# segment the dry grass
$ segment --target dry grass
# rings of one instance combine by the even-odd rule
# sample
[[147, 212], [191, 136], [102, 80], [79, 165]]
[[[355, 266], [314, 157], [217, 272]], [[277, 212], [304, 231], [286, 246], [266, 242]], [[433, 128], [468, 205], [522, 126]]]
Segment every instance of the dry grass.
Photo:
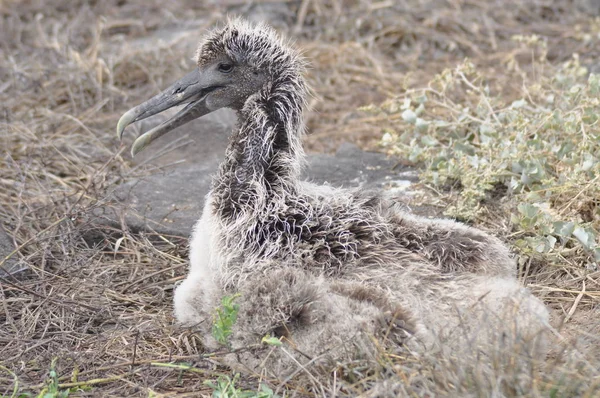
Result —
[[[406, 94], [407, 89], [425, 86], [434, 75], [470, 56], [496, 96], [508, 103], [521, 97], [523, 82], [536, 76], [536, 52], [510, 39], [514, 35], [539, 35], [546, 43], [548, 64], [557, 65], [579, 52], [581, 64], [597, 67], [600, 47], [590, 12], [599, 12], [592, 1], [545, 0], [513, 1], [339, 1], [262, 2], [249, 6], [243, 1], [228, 1], [228, 9], [186, 0], [81, 2], [55, 1], [0, 2], [0, 82], [2, 162], [0, 169], [0, 220], [18, 247], [10, 259], [0, 259], [0, 265], [16, 260], [30, 269], [15, 276], [1, 276], [0, 393], [6, 396], [33, 395], [55, 388], [84, 396], [195, 396], [212, 391], [202, 381], [232, 373], [218, 364], [218, 357], [204, 352], [198, 336], [172, 325], [171, 307], [173, 283], [181, 279], [186, 267], [187, 238], [131, 233], [126, 226], [111, 228], [102, 222], [102, 211], [125, 212], [111, 201], [111, 192], [135, 173], [112, 131], [121, 113], [193, 66], [190, 59], [197, 35], [228, 12], [265, 12], [282, 27], [287, 25], [313, 64], [310, 77], [316, 92], [308, 122], [313, 133], [306, 141], [311, 150], [333, 150], [340, 141], [350, 140], [367, 147], [377, 145], [382, 135], [382, 121], [355, 108]], [[533, 375], [531, 395], [597, 395], [600, 384], [598, 342], [598, 273], [575, 273], [572, 264], [558, 262], [550, 267], [532, 260], [528, 265], [529, 282], [554, 306], [557, 319], [568, 316], [567, 337], [581, 334], [589, 345], [575, 352], [568, 337], [549, 359], [546, 373]], [[476, 390], [475, 380], [444, 363], [433, 369], [431, 360], [396, 356], [383, 352], [377, 369], [361, 369], [358, 363], [345, 366], [361, 377], [355, 383], [350, 376], [320, 386], [323, 390], [356, 395], [382, 380], [406, 394], [422, 395], [426, 392], [443, 395]], [[255, 390], [259, 380], [241, 378], [237, 386]], [[503, 233], [510, 220], [501, 220], [486, 225]], [[308, 396], [307, 387], [290, 380], [287, 387]], [[47, 382], [49, 372], [54, 366], [58, 385]], [[270, 381], [276, 388], [281, 381]]]

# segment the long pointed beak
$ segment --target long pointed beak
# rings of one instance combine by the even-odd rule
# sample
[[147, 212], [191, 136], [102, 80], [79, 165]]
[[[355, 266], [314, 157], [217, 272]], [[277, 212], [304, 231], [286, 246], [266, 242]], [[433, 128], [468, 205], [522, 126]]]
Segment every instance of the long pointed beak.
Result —
[[172, 130], [194, 119], [198, 118], [211, 112], [207, 107], [205, 101], [207, 94], [220, 86], [211, 86], [203, 82], [202, 73], [197, 69], [177, 81], [164, 91], [145, 102], [127, 111], [119, 120], [117, 126], [117, 135], [121, 140], [125, 129], [128, 125], [164, 111], [177, 105], [188, 104], [170, 119], [155, 127], [137, 138], [133, 144], [131, 152], [133, 157], [140, 152], [153, 141]]

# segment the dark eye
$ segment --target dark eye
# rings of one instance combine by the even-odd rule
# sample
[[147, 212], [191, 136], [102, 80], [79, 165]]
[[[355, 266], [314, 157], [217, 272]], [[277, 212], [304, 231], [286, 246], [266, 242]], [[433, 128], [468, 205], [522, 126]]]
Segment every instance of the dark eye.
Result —
[[228, 73], [232, 71], [234, 67], [233, 64], [227, 63], [220, 63], [218, 66], [218, 70], [223, 73]]

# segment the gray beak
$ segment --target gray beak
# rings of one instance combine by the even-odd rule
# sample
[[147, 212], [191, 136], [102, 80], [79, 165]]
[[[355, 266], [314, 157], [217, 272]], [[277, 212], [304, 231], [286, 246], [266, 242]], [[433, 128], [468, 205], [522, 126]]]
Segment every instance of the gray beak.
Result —
[[131, 152], [133, 157], [153, 141], [172, 130], [194, 119], [198, 118], [211, 112], [207, 107], [205, 101], [207, 94], [219, 87], [206, 84], [200, 71], [197, 69], [177, 81], [164, 91], [145, 102], [127, 111], [120, 119], [117, 126], [117, 135], [121, 140], [125, 128], [132, 123], [162, 112], [177, 105], [188, 104], [170, 119], [138, 137], [133, 144]]

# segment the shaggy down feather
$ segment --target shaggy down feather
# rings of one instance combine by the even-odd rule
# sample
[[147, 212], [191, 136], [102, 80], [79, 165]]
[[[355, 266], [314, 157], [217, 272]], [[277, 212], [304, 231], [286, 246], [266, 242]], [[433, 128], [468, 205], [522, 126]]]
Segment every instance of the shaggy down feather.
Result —
[[364, 191], [315, 186], [298, 180], [304, 157], [301, 142], [304, 132], [303, 115], [308, 89], [303, 77], [305, 63], [296, 51], [267, 26], [235, 19], [209, 33], [197, 52], [199, 66], [223, 55], [268, 72], [269, 82], [246, 100], [242, 109], [238, 109], [238, 123], [192, 237], [189, 275], [175, 291], [175, 316], [181, 324], [203, 328], [207, 346], [217, 348], [209, 330], [214, 313], [224, 294], [239, 293], [240, 310], [232, 339], [233, 348], [249, 347], [268, 334], [281, 337], [285, 344], [282, 348], [247, 350], [232, 357], [231, 361], [257, 372], [266, 371], [279, 378], [315, 366], [329, 366], [340, 360], [375, 356], [375, 341], [389, 348], [454, 359], [460, 366], [478, 366], [481, 372], [492, 371], [493, 357], [508, 356], [517, 348], [536, 359], [544, 355], [543, 334], [549, 315], [543, 304], [517, 283], [515, 263], [506, 247], [496, 237], [454, 221], [426, 219], [401, 211], [395, 202]]

